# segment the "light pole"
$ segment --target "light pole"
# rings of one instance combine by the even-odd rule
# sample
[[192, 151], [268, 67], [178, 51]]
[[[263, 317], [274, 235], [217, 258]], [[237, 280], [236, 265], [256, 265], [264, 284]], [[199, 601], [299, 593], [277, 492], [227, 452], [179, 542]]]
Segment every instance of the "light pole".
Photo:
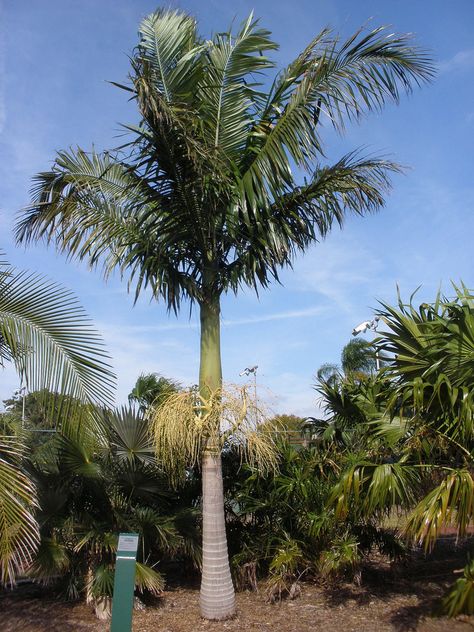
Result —
[[[352, 331], [352, 335], [356, 336], [369, 330], [376, 332], [380, 318], [379, 316], [375, 316], [373, 320], [364, 321], [355, 327]], [[380, 360], [379, 355], [377, 349], [375, 351], [376, 369], [378, 373], [380, 369]]]
[[257, 417], [257, 409], [258, 411], [257, 402], [257, 373], [258, 365], [253, 366], [245, 368], [242, 372], [238, 373], [240, 377], [244, 376], [248, 376], [253, 373], [254, 394], [255, 404], [255, 414], [256, 420], [255, 418], [256, 424], [258, 420]]
[[18, 396], [18, 398], [21, 398], [22, 402], [22, 406], [21, 423], [22, 429], [24, 429], [26, 417], [25, 411], [26, 405], [26, 387], [20, 384], [20, 388], [16, 391], [15, 390], [14, 396]]

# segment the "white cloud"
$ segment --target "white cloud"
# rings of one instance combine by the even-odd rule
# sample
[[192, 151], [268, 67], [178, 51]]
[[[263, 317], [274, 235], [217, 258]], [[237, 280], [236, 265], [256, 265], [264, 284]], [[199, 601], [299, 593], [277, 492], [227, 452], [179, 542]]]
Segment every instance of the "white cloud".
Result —
[[451, 58], [450, 59], [441, 61], [438, 65], [439, 73], [445, 73], [457, 70], [469, 69], [474, 68], [474, 49], [467, 49], [469, 50], [460, 51]]
[[302, 380], [301, 375], [291, 372], [284, 372], [272, 377], [271, 384], [271, 389], [266, 387], [266, 383], [265, 376], [257, 377], [258, 397], [263, 399], [271, 414], [293, 414], [304, 417], [310, 416], [321, 417], [325, 415], [319, 404], [317, 394], [310, 383]]
[[223, 318], [222, 322], [224, 326], [235, 326], [260, 323], [281, 320], [304, 318], [315, 316], [320, 314], [325, 311], [325, 308], [320, 306], [317, 306], [299, 310], [277, 312], [275, 313], [252, 317], [233, 319], [228, 320]]
[[382, 264], [379, 257], [345, 233], [344, 239], [337, 239], [335, 234], [330, 241], [320, 244], [318, 248], [296, 263], [294, 271], [295, 281], [292, 285], [292, 289], [304, 292], [315, 292], [327, 298], [334, 308], [346, 312], [352, 312], [353, 304], [350, 298], [357, 292], [357, 288], [373, 284], [374, 280], [379, 274]]
[[157, 372], [187, 384], [191, 384], [196, 381], [197, 369], [196, 348], [192, 340], [195, 334], [191, 336], [191, 340], [184, 340], [181, 334], [174, 336], [170, 335], [162, 336], [152, 334], [162, 332], [158, 326], [149, 326], [109, 325], [105, 323], [98, 323], [98, 329], [103, 332], [106, 347], [112, 359], [113, 368], [118, 377], [118, 384], [116, 401], [120, 403], [125, 401], [136, 380], [141, 373]]

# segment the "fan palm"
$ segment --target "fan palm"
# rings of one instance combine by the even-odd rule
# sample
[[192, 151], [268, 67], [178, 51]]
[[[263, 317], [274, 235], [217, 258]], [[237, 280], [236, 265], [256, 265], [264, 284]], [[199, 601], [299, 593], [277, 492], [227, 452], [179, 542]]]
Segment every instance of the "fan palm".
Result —
[[[45, 414], [64, 416], [80, 409], [80, 404], [107, 404], [111, 401], [113, 380], [101, 339], [91, 326], [84, 311], [70, 292], [38, 275], [15, 270], [3, 261], [0, 265], [0, 351], [2, 361], [12, 361], [26, 388], [40, 391], [44, 402], [48, 401]], [[38, 542], [38, 531], [33, 512], [36, 503], [34, 486], [21, 469], [22, 446], [12, 437], [0, 437], [0, 583], [13, 582], [16, 574], [30, 560]]]
[[[30, 568], [30, 575], [40, 581], [49, 583], [58, 579], [64, 595], [69, 598], [77, 598], [81, 592], [85, 593], [87, 601], [94, 604], [97, 615], [104, 618], [109, 614], [113, 583], [114, 565], [119, 531], [134, 531], [141, 535], [135, 586], [139, 592], [159, 593], [164, 585], [164, 577], [153, 567], [166, 556], [194, 557], [194, 562], [199, 562], [199, 552], [194, 544], [193, 530], [196, 521], [193, 510], [183, 505], [180, 495], [171, 492], [165, 476], [156, 465], [146, 420], [131, 409], [124, 408], [105, 412], [102, 419], [103, 431], [99, 437], [93, 436], [85, 445], [82, 436], [66, 436], [60, 433], [51, 437], [47, 457], [31, 467], [36, 480], [41, 508], [38, 514], [41, 536], [41, 544]], [[186, 529], [181, 529], [180, 522], [187, 522]]]
[[[295, 254], [326, 235], [334, 225], [342, 225], [347, 212], [363, 215], [382, 207], [391, 172], [400, 171], [395, 163], [350, 152], [332, 165], [324, 165], [320, 131], [322, 121], [342, 130], [346, 121], [357, 119], [366, 111], [380, 109], [387, 101], [398, 102], [401, 93], [430, 78], [434, 70], [429, 58], [404, 35], [397, 36], [380, 27], [370, 32], [359, 31], [344, 42], [327, 28], [317, 35], [294, 61], [269, 84], [264, 74], [275, 66], [267, 54], [278, 47], [251, 14], [235, 35], [228, 31], [207, 40], [198, 35], [195, 19], [181, 11], [159, 10], [144, 19], [139, 28], [139, 42], [131, 60], [131, 85], [122, 86], [138, 104], [140, 124], [126, 126], [132, 140], [113, 153], [87, 153], [81, 149], [59, 152], [53, 169], [36, 177], [31, 208], [25, 212], [17, 227], [17, 240], [24, 242], [45, 237], [72, 258], [87, 260], [92, 267], [101, 266], [106, 276], [117, 268], [138, 294], [147, 287], [156, 298], [162, 297], [170, 309], [178, 310], [184, 298], [199, 306], [201, 327], [199, 386], [202, 400], [208, 402], [221, 385], [220, 302], [223, 293], [244, 287], [266, 287], [284, 265], [290, 265]], [[211, 440], [203, 450], [203, 574], [200, 604], [204, 617], [222, 619], [234, 612], [234, 594], [230, 577], [225, 534], [220, 453]], [[306, 171], [306, 180], [295, 176]]]

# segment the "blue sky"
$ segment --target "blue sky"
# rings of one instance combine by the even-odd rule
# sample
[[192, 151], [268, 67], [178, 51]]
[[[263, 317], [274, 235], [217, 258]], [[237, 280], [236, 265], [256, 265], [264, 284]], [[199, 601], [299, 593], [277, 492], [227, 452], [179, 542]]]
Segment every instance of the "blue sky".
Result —
[[[337, 231], [294, 263], [294, 270], [283, 272], [283, 286], [274, 285], [257, 299], [251, 292], [224, 298], [222, 343], [224, 378], [230, 382], [242, 382], [238, 375], [245, 366], [259, 364], [258, 384], [274, 411], [308, 415], [318, 413], [313, 385], [316, 369], [324, 362], [337, 362], [354, 325], [370, 317], [379, 300], [395, 302], [397, 282], [406, 298], [420, 284], [419, 301], [432, 299], [440, 285], [449, 294], [451, 279], [473, 286], [472, 239], [474, 232], [474, 34], [474, 2], [470, 0], [397, 0], [376, 0], [209, 1], [185, 0], [167, 3], [196, 14], [203, 34], [226, 29], [233, 19], [240, 21], [253, 9], [281, 46], [276, 58], [282, 66], [292, 60], [317, 32], [328, 24], [345, 36], [364, 24], [391, 24], [396, 32], [413, 32], [418, 42], [431, 50], [438, 65], [437, 80], [395, 105], [349, 129], [342, 139], [329, 130], [326, 137], [329, 160], [363, 145], [374, 153], [388, 154], [409, 168], [405, 175], [394, 177], [394, 189], [379, 215], [348, 220], [343, 231]], [[135, 44], [139, 20], [158, 6], [147, 0], [0, 0], [0, 246], [14, 266], [40, 271], [74, 290], [102, 333], [119, 378], [118, 400], [123, 402], [140, 372], [156, 371], [190, 385], [198, 380], [198, 321], [185, 307], [178, 318], [168, 315], [164, 306], [141, 299], [136, 307], [118, 278], [105, 284], [99, 274], [64, 259], [41, 245], [19, 250], [11, 240], [15, 213], [28, 203], [32, 174], [49, 168], [57, 150], [71, 146], [109, 148], [118, 145], [119, 123], [136, 121], [136, 112], [123, 93], [106, 82], [124, 80], [128, 71], [128, 55]], [[5, 370], [0, 385], [0, 399], [7, 398], [19, 385], [13, 371]]]

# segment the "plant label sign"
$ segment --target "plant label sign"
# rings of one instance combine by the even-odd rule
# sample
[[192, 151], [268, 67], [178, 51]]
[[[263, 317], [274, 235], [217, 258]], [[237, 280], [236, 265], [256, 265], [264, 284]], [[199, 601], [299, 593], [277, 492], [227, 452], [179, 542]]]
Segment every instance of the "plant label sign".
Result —
[[134, 553], [133, 557], [136, 557], [138, 546], [138, 534], [120, 534], [118, 542], [118, 554], [123, 553]]
[[121, 533], [119, 535], [116, 559], [112, 608], [111, 632], [130, 632], [132, 627], [136, 558], [138, 547], [139, 535], [134, 533]]

